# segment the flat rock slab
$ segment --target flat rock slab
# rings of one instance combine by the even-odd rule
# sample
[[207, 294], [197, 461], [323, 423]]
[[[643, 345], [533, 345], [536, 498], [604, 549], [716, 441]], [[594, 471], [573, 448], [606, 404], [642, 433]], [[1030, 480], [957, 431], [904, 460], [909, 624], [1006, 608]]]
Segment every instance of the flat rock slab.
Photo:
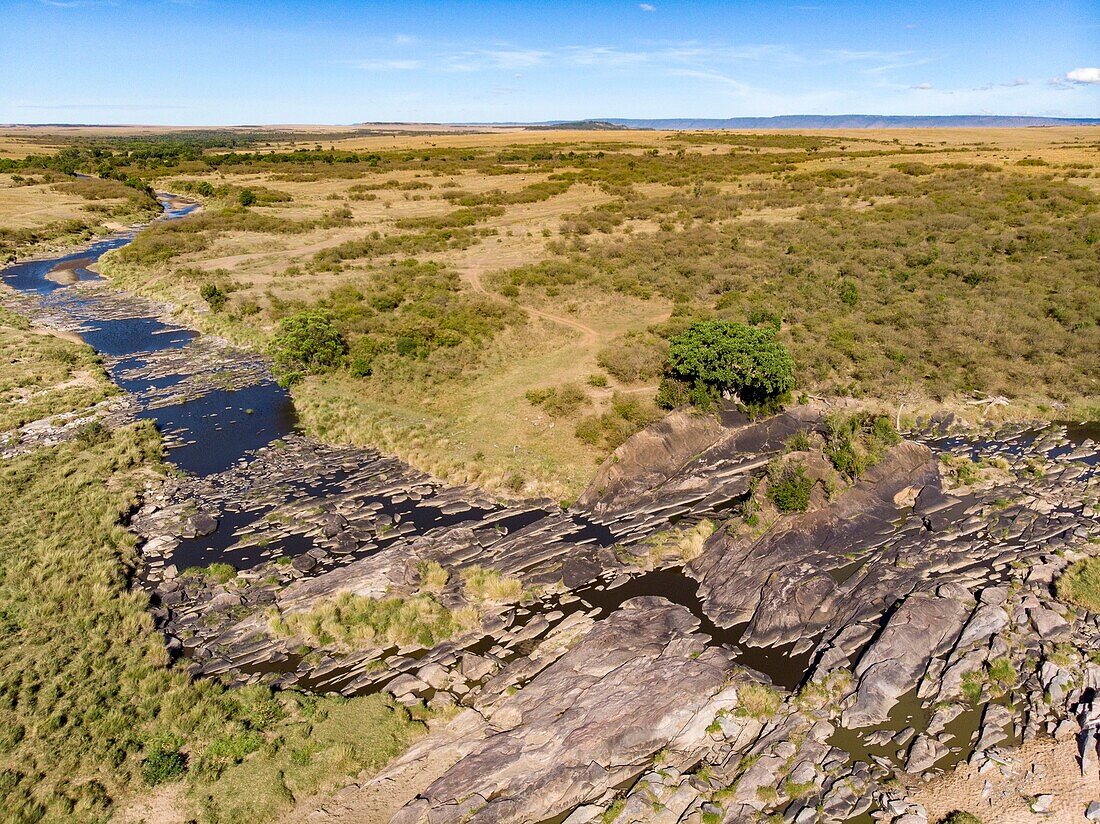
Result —
[[483, 741], [471, 744], [469, 753], [394, 817], [393, 824], [448, 824], [546, 820], [602, 797], [608, 790], [642, 772], [657, 751], [689, 752], [699, 746], [719, 709], [735, 706], [735, 692], [725, 686], [730, 664], [729, 652], [705, 646], [705, 637], [695, 633], [699, 622], [684, 608], [654, 596], [627, 600], [622, 609], [594, 627], [581, 642], [494, 711]]

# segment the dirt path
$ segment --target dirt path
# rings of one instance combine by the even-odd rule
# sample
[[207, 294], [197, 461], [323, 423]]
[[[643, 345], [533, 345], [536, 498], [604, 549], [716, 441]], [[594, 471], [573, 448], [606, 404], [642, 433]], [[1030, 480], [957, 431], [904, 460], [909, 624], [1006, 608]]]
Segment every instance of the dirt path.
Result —
[[[517, 304], [517, 306], [531, 316], [550, 321], [579, 331], [583, 336], [580, 342], [585, 345], [595, 344], [599, 338], [599, 333], [593, 328], [581, 322], [571, 318], [547, 312], [527, 305]], [[487, 290], [481, 282], [482, 266], [475, 264], [459, 270], [463, 280], [475, 291], [494, 300], [503, 300], [500, 296]]]

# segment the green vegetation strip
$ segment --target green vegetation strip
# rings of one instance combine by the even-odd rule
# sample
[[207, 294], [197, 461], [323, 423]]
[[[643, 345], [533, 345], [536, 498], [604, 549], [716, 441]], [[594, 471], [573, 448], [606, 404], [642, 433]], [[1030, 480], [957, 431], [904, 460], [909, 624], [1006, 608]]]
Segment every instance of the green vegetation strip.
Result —
[[[423, 727], [378, 696], [349, 700], [273, 693], [263, 686], [231, 691], [212, 681], [192, 682], [185, 673], [169, 668], [162, 637], [153, 626], [146, 595], [129, 582], [138, 561], [134, 538], [122, 524], [160, 464], [161, 445], [154, 427], [148, 422], [32, 452], [0, 464], [0, 637], [0, 819], [12, 822], [103, 820], [150, 785], [184, 778], [188, 783], [183, 802], [202, 821], [239, 822], [265, 820], [339, 776], [377, 767], [402, 749]], [[37, 335], [8, 327], [31, 349], [38, 345]], [[82, 347], [59, 340], [75, 360], [84, 356]], [[0, 375], [9, 380], [14, 366], [2, 363]]]

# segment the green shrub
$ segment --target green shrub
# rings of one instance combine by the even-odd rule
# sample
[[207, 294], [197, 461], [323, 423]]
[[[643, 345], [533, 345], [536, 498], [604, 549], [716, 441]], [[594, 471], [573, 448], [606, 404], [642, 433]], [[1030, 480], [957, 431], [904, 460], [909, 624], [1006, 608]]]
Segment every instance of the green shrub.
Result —
[[299, 312], [282, 320], [271, 345], [271, 352], [277, 368], [283, 375], [292, 379], [303, 373], [318, 373], [334, 368], [342, 363], [349, 348], [343, 334], [338, 328], [331, 313], [325, 310], [311, 309]]
[[204, 283], [200, 288], [200, 297], [208, 304], [212, 311], [218, 312], [225, 306], [227, 299], [227, 293], [214, 283]]
[[859, 302], [859, 294], [857, 285], [851, 279], [845, 278], [841, 282], [838, 288], [838, 295], [842, 303], [848, 306], [853, 307]]
[[789, 463], [782, 465], [774, 463], [769, 469], [767, 496], [781, 513], [804, 512], [808, 507], [814, 481], [806, 475], [803, 465]]
[[186, 758], [180, 751], [182, 740], [174, 736], [167, 736], [150, 744], [141, 771], [146, 784], [155, 785], [167, 782], [179, 777], [186, 771]]
[[946, 816], [940, 820], [940, 824], [982, 824], [982, 821], [976, 816], [968, 812], [956, 810], [951, 812]]

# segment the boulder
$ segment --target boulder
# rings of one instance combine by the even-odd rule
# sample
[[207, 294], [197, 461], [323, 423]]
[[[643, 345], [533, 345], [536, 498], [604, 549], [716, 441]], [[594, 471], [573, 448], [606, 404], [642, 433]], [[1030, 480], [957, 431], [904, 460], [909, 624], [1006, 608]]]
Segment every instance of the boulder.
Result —
[[318, 560], [310, 554], [306, 553], [297, 556], [292, 560], [291, 565], [293, 568], [301, 572], [307, 573], [316, 568], [318, 564]]
[[218, 519], [213, 515], [206, 513], [198, 513], [185, 520], [183, 527], [183, 534], [188, 537], [200, 537], [209, 535], [216, 531], [218, 526]]
[[1043, 607], [1033, 607], [1028, 611], [1033, 625], [1040, 638], [1046, 641], [1054, 641], [1063, 640], [1069, 637], [1070, 631], [1068, 622], [1053, 610]]
[[932, 658], [943, 653], [953, 645], [970, 610], [969, 605], [953, 599], [942, 598], [926, 593], [917, 593], [908, 597], [894, 613], [876, 640], [869, 646], [861, 657], [854, 673], [859, 680], [855, 703], [842, 713], [842, 723], [849, 728], [859, 728], [884, 723], [898, 698], [917, 684]]
[[914, 741], [910, 748], [905, 768], [906, 772], [913, 774], [922, 773], [934, 766], [939, 760], [948, 754], [948, 748], [937, 740], [926, 735], [920, 735]]

